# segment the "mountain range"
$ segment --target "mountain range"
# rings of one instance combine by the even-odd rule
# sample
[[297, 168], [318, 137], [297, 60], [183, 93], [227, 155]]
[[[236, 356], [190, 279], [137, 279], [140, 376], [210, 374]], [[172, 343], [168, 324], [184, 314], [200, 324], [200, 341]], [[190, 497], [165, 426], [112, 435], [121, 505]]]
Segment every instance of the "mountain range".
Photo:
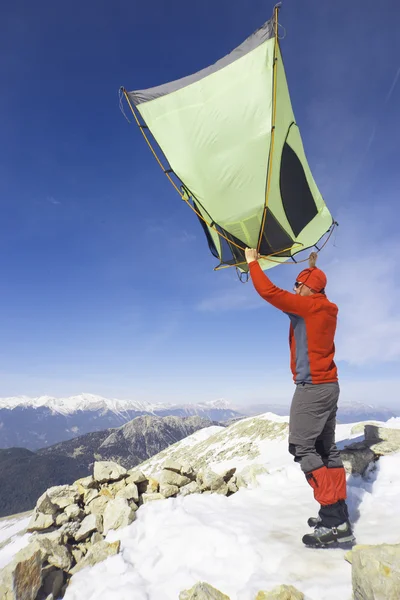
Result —
[[94, 460], [110, 460], [115, 461], [127, 468], [131, 468], [177, 442], [201, 429], [212, 427], [213, 422], [200, 416], [180, 417], [172, 416], [162, 417], [146, 415], [134, 419], [121, 427], [91, 433], [33, 452], [23, 448], [12, 448], [0, 450], [0, 517], [32, 509], [36, 500], [47, 488], [55, 485], [68, 484], [89, 474], [93, 469]]
[[223, 422], [244, 416], [222, 399], [198, 404], [154, 404], [133, 400], [109, 399], [91, 394], [82, 394], [66, 398], [57, 398], [49, 396], [33, 397], [21, 396], [0, 399], [0, 448], [20, 447], [35, 450], [49, 446], [87, 434], [121, 426], [137, 417], [146, 415], [162, 417], [167, 416], [185, 417], [196, 416], [213, 421]]

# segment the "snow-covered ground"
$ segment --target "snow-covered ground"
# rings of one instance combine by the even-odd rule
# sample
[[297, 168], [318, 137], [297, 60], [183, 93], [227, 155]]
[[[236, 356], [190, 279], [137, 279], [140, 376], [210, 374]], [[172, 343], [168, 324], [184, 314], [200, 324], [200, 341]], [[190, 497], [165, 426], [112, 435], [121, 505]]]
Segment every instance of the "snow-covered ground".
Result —
[[10, 562], [15, 554], [28, 543], [30, 535], [25, 533], [24, 532], [28, 525], [31, 516], [26, 516], [0, 519], [0, 569]]
[[[287, 452], [287, 441], [274, 441], [262, 443], [262, 460], [255, 461], [268, 467], [270, 473], [258, 477], [258, 487], [243, 489], [229, 498], [217, 495], [197, 495], [151, 503], [140, 508], [135, 523], [121, 531], [109, 533], [108, 540], [121, 539], [122, 553], [94, 567], [74, 575], [64, 600], [177, 600], [180, 591], [190, 588], [198, 581], [206, 581], [234, 600], [253, 600], [260, 589], [268, 590], [281, 583], [296, 585], [306, 596], [307, 600], [350, 600], [352, 595], [351, 580], [351, 567], [344, 559], [344, 550], [312, 550], [304, 547], [300, 539], [307, 530], [307, 518], [316, 514], [317, 506], [302, 473]], [[400, 543], [400, 487], [400, 454], [381, 458], [377, 470], [366, 479], [349, 477], [349, 506], [358, 543]], [[351, 434], [352, 425], [339, 425], [337, 432], [337, 440], [353, 439], [358, 434]]]
[[[252, 419], [248, 419], [248, 442], [243, 438], [247, 431], [245, 420], [229, 429], [214, 427], [201, 431], [171, 447], [189, 453], [196, 452], [196, 445], [204, 451], [208, 437], [211, 443], [206, 452], [209, 465], [217, 471], [227, 467], [258, 463], [266, 467], [270, 473], [258, 476], [257, 485], [227, 497], [213, 494], [195, 495], [153, 502], [140, 507], [134, 524], [118, 532], [109, 532], [108, 541], [121, 539], [121, 553], [94, 567], [85, 569], [73, 576], [64, 600], [177, 600], [181, 591], [189, 588], [199, 581], [206, 581], [234, 600], [253, 600], [259, 590], [268, 590], [282, 583], [294, 585], [305, 594], [307, 600], [352, 600], [351, 567], [344, 559], [344, 551], [339, 549], [313, 550], [304, 547], [300, 539], [308, 531], [307, 518], [316, 514], [318, 507], [299, 467], [288, 453], [286, 434], [278, 430], [275, 440], [256, 439]], [[358, 543], [400, 543], [400, 480], [400, 453], [380, 458], [375, 469], [365, 478], [351, 476], [348, 480], [349, 507]], [[26, 520], [0, 522], [0, 543], [26, 527]], [[28, 541], [25, 534], [0, 550], [0, 568]], [[352, 434], [353, 424], [337, 426], [337, 439], [342, 447], [351, 440], [360, 438], [359, 428]], [[236, 458], [231, 452], [231, 447], [246, 444], [253, 457], [246, 460], [241, 451]], [[286, 418], [268, 414], [257, 418], [275, 422], [278, 426], [287, 422]], [[400, 427], [400, 419], [391, 419], [385, 426]], [[256, 445], [260, 453], [255, 458]]]

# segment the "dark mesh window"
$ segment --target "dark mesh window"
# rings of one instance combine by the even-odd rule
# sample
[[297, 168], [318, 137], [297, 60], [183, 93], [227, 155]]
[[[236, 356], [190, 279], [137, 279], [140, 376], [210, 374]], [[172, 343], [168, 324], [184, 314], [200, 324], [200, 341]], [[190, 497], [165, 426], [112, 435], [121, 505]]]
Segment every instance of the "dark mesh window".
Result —
[[[225, 236], [228, 240], [220, 236], [222, 252], [221, 262], [225, 264], [236, 264], [240, 263], [245, 262], [245, 257], [244, 250], [245, 244], [240, 240], [234, 236], [229, 233], [218, 225], [216, 225], [216, 229]], [[228, 239], [241, 247], [239, 248], [233, 244], [229, 243]]]
[[[218, 251], [216, 247], [213, 239], [211, 235], [208, 227], [204, 220], [202, 219], [197, 215], [197, 219], [198, 218], [206, 237], [210, 251], [216, 258], [220, 259], [220, 257]], [[196, 210], [200, 213], [199, 209], [195, 203], [193, 201], [193, 205]]]
[[280, 189], [283, 206], [288, 220], [296, 237], [304, 228], [318, 213], [318, 211], [308, 184], [303, 167], [298, 157], [292, 148], [285, 142], [282, 154], [280, 176]]
[[[267, 207], [266, 212], [266, 216], [264, 229], [261, 240], [260, 249], [260, 254], [267, 255], [277, 253], [276, 256], [290, 256], [290, 250], [284, 250], [289, 248], [293, 245], [293, 241], [286, 231], [282, 227], [272, 213]], [[280, 250], [283, 250], [283, 252], [276, 253]]]

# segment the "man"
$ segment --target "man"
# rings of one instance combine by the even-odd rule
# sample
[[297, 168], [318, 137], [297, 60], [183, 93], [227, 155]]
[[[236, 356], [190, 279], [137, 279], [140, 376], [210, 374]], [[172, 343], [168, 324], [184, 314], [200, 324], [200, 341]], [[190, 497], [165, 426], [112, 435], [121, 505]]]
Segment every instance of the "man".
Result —
[[296, 388], [290, 410], [289, 435], [289, 451], [300, 464], [308, 482], [314, 491], [314, 497], [320, 505], [319, 518], [309, 518], [308, 525], [314, 528], [314, 532], [303, 536], [304, 545], [312, 547], [322, 547], [352, 544], [354, 540], [346, 503], [346, 476], [340, 454], [335, 443], [336, 416], [339, 393], [338, 375], [334, 359], [334, 337], [336, 329], [338, 308], [328, 300], [325, 294], [327, 279], [325, 274], [315, 266], [317, 253], [310, 253], [309, 266], [300, 273], [294, 285], [294, 294], [276, 287], [265, 274], [258, 263], [259, 256], [256, 250], [247, 248], [245, 252], [253, 285], [262, 298], [288, 315], [290, 319], [290, 338], [291, 367]]

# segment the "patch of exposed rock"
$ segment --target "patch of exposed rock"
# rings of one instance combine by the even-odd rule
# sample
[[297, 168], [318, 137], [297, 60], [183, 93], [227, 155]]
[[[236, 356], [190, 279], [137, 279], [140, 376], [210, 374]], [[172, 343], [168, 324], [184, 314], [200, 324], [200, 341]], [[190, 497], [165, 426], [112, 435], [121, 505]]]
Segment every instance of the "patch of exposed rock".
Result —
[[378, 545], [363, 545], [355, 546], [346, 558], [352, 563], [352, 579], [354, 600], [377, 599], [392, 600], [396, 600], [400, 598], [400, 544], [388, 545], [390, 544], [382, 544]]
[[395, 429], [369, 424], [364, 425], [364, 440], [360, 442], [356, 442], [345, 447], [341, 452], [342, 459], [346, 470], [349, 473], [363, 475], [366, 471], [370, 464], [377, 461], [379, 457], [397, 452], [400, 452], [400, 429]]
[[147, 476], [138, 469], [127, 470], [118, 464], [108, 461], [101, 461], [94, 464], [93, 475], [77, 480], [74, 484], [51, 487], [39, 498], [27, 529], [32, 534], [29, 545], [17, 553], [13, 561], [0, 572], [0, 600], [47, 600], [52, 593], [54, 598], [62, 597], [72, 575], [85, 567], [94, 565], [119, 552], [120, 542], [108, 543], [104, 538], [109, 531], [126, 527], [134, 521], [139, 507], [149, 502], [196, 493], [215, 493], [229, 496], [238, 490], [234, 467], [218, 475], [207, 469], [197, 472], [187, 463], [167, 460], [157, 475]]

